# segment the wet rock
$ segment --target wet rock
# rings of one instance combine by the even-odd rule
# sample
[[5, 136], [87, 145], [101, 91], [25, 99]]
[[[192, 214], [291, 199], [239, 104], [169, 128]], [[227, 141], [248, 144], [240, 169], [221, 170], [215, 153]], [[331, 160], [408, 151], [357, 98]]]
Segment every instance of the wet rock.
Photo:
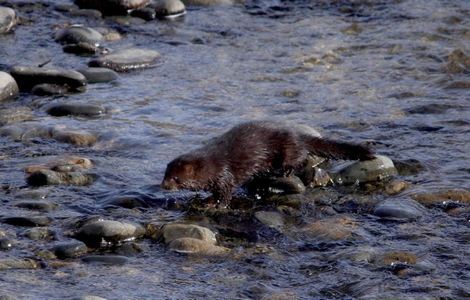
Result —
[[246, 184], [245, 187], [249, 193], [264, 196], [272, 194], [299, 194], [303, 193], [306, 189], [302, 181], [299, 177], [292, 175], [287, 177], [265, 177], [257, 178]]
[[19, 107], [14, 107], [10, 108], [0, 109], [0, 126], [8, 125], [9, 124], [21, 122], [25, 121], [30, 120], [33, 118], [33, 114], [31, 109], [27, 107], [21, 106]]
[[82, 260], [83, 262], [96, 264], [105, 265], [123, 265], [127, 263], [129, 259], [128, 258], [124, 256], [114, 255], [88, 255], [90, 256], [83, 257]]
[[470, 56], [467, 55], [464, 51], [460, 49], [456, 49], [448, 56], [447, 61], [445, 68], [447, 72], [452, 74], [461, 73], [469, 73], [470, 71]]
[[140, 18], [146, 21], [150, 21], [155, 19], [156, 18], [156, 14], [155, 9], [148, 7], [144, 7], [146, 8], [137, 9], [132, 11], [130, 15], [137, 18]]
[[119, 78], [118, 74], [114, 71], [110, 69], [106, 68], [88, 68], [86, 69], [82, 69], [77, 71], [81, 73], [86, 77], [86, 78], [89, 84], [96, 83], [104, 83], [113, 81], [118, 79]]
[[255, 217], [258, 221], [271, 228], [273, 228], [279, 231], [283, 230], [284, 224], [284, 219], [283, 215], [278, 212], [272, 211], [259, 211], [255, 213]]
[[416, 175], [425, 169], [422, 163], [417, 160], [413, 159], [407, 159], [409, 160], [398, 161], [394, 161], [394, 164], [397, 170], [399, 175], [404, 176]]
[[103, 106], [97, 105], [73, 103], [75, 104], [61, 103], [51, 105], [47, 109], [47, 113], [53, 116], [59, 117], [72, 115], [73, 116], [96, 117], [104, 114], [106, 110]]
[[0, 259], [0, 270], [17, 269], [34, 269], [39, 268], [39, 263], [31, 259], [27, 259], [7, 258], [2, 258], [4, 259]]
[[92, 184], [95, 180], [95, 176], [91, 174], [87, 174], [82, 172], [59, 172], [51, 170], [46, 169], [42, 169], [33, 172], [27, 176], [26, 180], [28, 184], [33, 186], [54, 185], [72, 185], [83, 186]]
[[0, 238], [0, 251], [6, 251], [11, 249], [15, 241], [9, 238]]
[[74, 241], [72, 242], [64, 243], [57, 245], [53, 248], [53, 251], [58, 258], [62, 259], [79, 257], [87, 253], [88, 249], [86, 245], [82, 242], [78, 241]]
[[13, 9], [6, 7], [1, 7], [0, 5], [0, 34], [6, 33], [10, 31], [12, 27], [16, 26], [17, 20], [16, 14]]
[[52, 219], [48, 217], [44, 216], [26, 216], [24, 217], [7, 217], [3, 219], [4, 223], [16, 226], [34, 227], [39, 226], [45, 226], [49, 225], [52, 221]]
[[370, 160], [364, 161], [357, 161], [347, 166], [339, 171], [335, 177], [335, 181], [341, 184], [348, 184], [363, 183], [370, 182], [379, 181], [397, 174], [397, 171], [393, 164], [392, 160], [385, 156], [379, 155], [375, 155], [375, 158]]
[[31, 91], [34, 86], [45, 83], [48, 84], [57, 85], [66, 87], [69, 91], [78, 92], [85, 90], [86, 82], [86, 78], [80, 73], [72, 70], [68, 70], [51, 68], [45, 68], [21, 66], [16, 66], [11, 69], [10, 73], [15, 79], [21, 91]]
[[358, 23], [354, 22], [354, 23], [347, 27], [341, 30], [342, 33], [348, 35], [356, 35], [360, 34], [363, 30], [363, 29]]
[[76, 234], [76, 238], [84, 242], [89, 246], [96, 247], [104, 243], [120, 243], [118, 242], [133, 240], [143, 235], [145, 232], [144, 228], [138, 224], [126, 223], [118, 221], [106, 220], [101, 220], [89, 223], [80, 228]]
[[387, 193], [389, 195], [395, 195], [400, 193], [409, 187], [409, 183], [406, 182], [401, 180], [392, 180], [385, 185], [385, 193]]
[[31, 228], [27, 230], [24, 232], [24, 236], [25, 236], [32, 240], [50, 240], [54, 238], [54, 232], [47, 228], [41, 227], [37, 227], [35, 228]]
[[161, 230], [161, 234], [160, 238], [162, 238], [164, 242], [168, 244], [177, 239], [182, 238], [189, 238], [201, 240], [209, 244], [215, 245], [217, 241], [216, 238], [215, 233], [208, 228], [192, 224], [187, 224], [171, 223], [163, 226]]
[[88, 43], [80, 42], [81, 43], [73, 44], [68, 44], [64, 46], [63, 47], [63, 52], [68, 53], [80, 55], [94, 54], [98, 52], [100, 48], [94, 45]]
[[184, 237], [173, 240], [169, 243], [169, 249], [176, 252], [180, 253], [189, 254], [214, 255], [222, 255], [228, 253], [229, 249], [211, 244], [210, 242], [195, 238]]
[[45, 164], [43, 165], [34, 165], [26, 167], [25, 170], [26, 173], [32, 173], [40, 170], [47, 169], [59, 172], [74, 172], [92, 168], [93, 164], [91, 160], [87, 158], [78, 156], [68, 155], [63, 156], [54, 158]]
[[232, 5], [238, 3], [242, 3], [243, 1], [244, 0], [237, 1], [239, 0], [183, 0], [183, 3], [186, 5], [202, 6], [219, 5]]
[[5, 72], [0, 71], [0, 102], [7, 100], [9, 100], [17, 96], [19, 91], [18, 85], [17, 84], [14, 78], [9, 74]]
[[22, 208], [28, 209], [32, 210], [45, 211], [45, 212], [54, 210], [57, 206], [56, 204], [51, 202], [45, 201], [20, 201], [15, 203], [15, 206]]
[[417, 202], [413, 200], [407, 199], [386, 199], [377, 205], [374, 211], [374, 215], [378, 216], [384, 219], [399, 220], [413, 220], [421, 217], [427, 213], [426, 209], [422, 205]]
[[103, 14], [98, 10], [94, 9], [76, 9], [71, 11], [68, 13], [72, 16], [84, 17], [98, 19], [102, 18]]
[[429, 104], [416, 106], [408, 109], [406, 111], [410, 114], [441, 114], [446, 113], [447, 110], [452, 109], [459, 108], [454, 105], [449, 104], [437, 103], [431, 103]]
[[146, 249], [140, 245], [136, 243], [124, 243], [115, 249], [114, 252], [115, 253], [119, 255], [127, 256], [128, 257], [137, 255], [141, 253]]
[[97, 141], [97, 137], [90, 133], [82, 131], [71, 131], [59, 130], [51, 129], [51, 138], [59, 142], [67, 143], [72, 144], [78, 146], [90, 146], [94, 145]]
[[403, 251], [394, 251], [392, 252], [384, 253], [384, 254], [376, 258], [374, 262], [379, 265], [392, 265], [398, 263], [412, 264], [416, 264], [417, 260], [417, 256], [414, 254], [409, 252]]
[[127, 15], [128, 11], [134, 9], [138, 9], [146, 6], [151, 0], [75, 0], [75, 4], [77, 4], [80, 8], [91, 9], [95, 9], [101, 11], [105, 15]]
[[158, 0], [155, 5], [155, 12], [157, 17], [162, 18], [174, 18], [185, 15], [186, 13], [186, 9], [184, 3], [179, 0]]
[[434, 192], [416, 194], [411, 196], [413, 199], [426, 206], [430, 206], [444, 203], [449, 201], [453, 201], [461, 203], [470, 204], [470, 191], [461, 189], [463, 190], [446, 190]]
[[154, 65], [156, 61], [160, 58], [160, 54], [156, 51], [152, 50], [141, 49], [137, 49], [128, 49], [119, 51], [111, 54], [105, 55], [101, 58], [95, 59], [89, 62], [89, 67], [102, 67], [109, 68], [118, 72], [123, 72], [150, 67]]
[[70, 92], [67, 86], [58, 85], [54, 84], [49, 84], [45, 83], [47, 84], [39, 84], [34, 86], [31, 91], [34, 95], [41, 96], [66, 95]]
[[69, 27], [60, 31], [56, 35], [55, 40], [60, 43], [65, 44], [75, 44], [84, 43], [89, 44], [95, 46], [99, 46], [103, 38], [101, 33], [91, 28], [80, 25], [73, 25]]
[[68, 4], [69, 3], [65, 4], [58, 4], [54, 5], [54, 10], [61, 12], [70, 12], [78, 9], [78, 6], [73, 4]]
[[352, 219], [348, 217], [331, 217], [333, 218], [324, 219], [316, 221], [302, 228], [302, 232], [303, 232], [318, 239], [331, 240], [342, 240], [352, 238], [355, 236], [355, 231], [357, 227], [357, 223]]

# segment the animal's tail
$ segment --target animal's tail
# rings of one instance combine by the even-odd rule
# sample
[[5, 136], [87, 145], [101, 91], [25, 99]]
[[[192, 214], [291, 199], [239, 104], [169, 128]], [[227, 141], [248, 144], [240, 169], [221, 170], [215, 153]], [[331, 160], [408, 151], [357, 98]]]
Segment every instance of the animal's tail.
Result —
[[311, 153], [321, 157], [336, 159], [351, 160], [367, 160], [373, 158], [374, 154], [372, 150], [364, 146], [352, 143], [342, 142], [306, 135], [302, 137], [308, 149]]

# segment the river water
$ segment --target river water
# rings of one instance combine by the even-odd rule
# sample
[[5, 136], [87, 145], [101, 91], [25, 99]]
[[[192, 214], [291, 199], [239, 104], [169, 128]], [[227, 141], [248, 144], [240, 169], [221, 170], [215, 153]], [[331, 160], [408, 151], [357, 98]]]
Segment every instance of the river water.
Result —
[[[64, 97], [41, 97], [24, 94], [12, 102], [1, 103], [2, 108], [27, 105], [34, 111], [34, 119], [25, 123], [86, 130], [97, 134], [99, 142], [88, 149], [38, 139], [20, 142], [6, 137], [0, 137], [0, 197], [3, 204], [0, 215], [5, 216], [20, 213], [20, 209], [11, 205], [20, 193], [35, 193], [60, 206], [49, 214], [58, 240], [66, 239], [69, 221], [74, 218], [94, 215], [146, 224], [152, 221], [162, 223], [184, 218], [184, 211], [166, 209], [167, 200], [178, 196], [159, 189], [166, 165], [174, 157], [197, 147], [204, 141], [243, 121], [261, 119], [273, 119], [304, 124], [317, 128], [326, 136], [349, 141], [373, 143], [376, 151], [398, 161], [415, 161], [420, 171], [400, 176], [412, 186], [394, 198], [407, 200], [414, 193], [470, 188], [469, 69], [449, 71], [449, 54], [459, 49], [468, 54], [470, 47], [470, 3], [464, 0], [446, 1], [429, 0], [363, 1], [284, 1], [264, 0], [231, 6], [189, 7], [185, 18], [175, 21], [131, 21], [129, 25], [121, 25], [111, 19], [71, 17], [54, 9], [54, 5], [69, 1], [1, 1], [14, 4], [24, 21], [10, 34], [0, 36], [0, 67], [5, 70], [16, 64], [37, 65], [51, 59], [50, 65], [73, 69], [85, 67], [90, 58], [65, 53], [52, 37], [57, 27], [78, 23], [93, 27], [111, 27], [121, 32], [123, 39], [105, 44], [112, 49], [139, 47], [158, 50], [163, 58], [155, 68], [121, 74], [118, 82], [88, 85], [87, 92]], [[189, 257], [168, 251], [163, 245], [147, 239], [137, 242], [144, 250], [130, 258], [124, 266], [101, 266], [73, 260], [64, 267], [48, 267], [32, 270], [1, 270], [0, 292], [22, 299], [60, 299], [87, 294], [113, 299], [233, 299], [420, 298], [467, 298], [470, 294], [469, 214], [452, 215], [432, 206], [424, 217], [412, 222], [382, 222], [367, 212], [343, 213], [354, 219], [362, 238], [320, 246], [291, 230], [286, 234], [269, 232], [260, 234], [259, 240], [237, 244], [229, 257]], [[52, 157], [64, 153], [81, 155], [93, 159], [98, 180], [87, 187], [56, 186], [33, 189], [25, 186], [24, 166], [45, 162]], [[47, 116], [44, 109], [46, 104], [65, 100], [69, 102], [103, 104], [112, 112], [104, 117], [92, 119]], [[388, 253], [394, 251], [412, 253], [418, 262], [405, 276], [388, 265], [351, 259], [355, 253]], [[0, 252], [0, 257], [36, 257], [38, 250], [49, 248], [49, 241], [32, 241], [21, 235], [24, 228], [3, 224], [0, 228], [14, 236], [17, 243], [10, 251]], [[138, 209], [109, 209], [104, 204], [112, 195], [145, 194], [154, 200], [151, 207]], [[390, 197], [380, 193], [364, 196], [335, 191], [345, 197], [367, 197], [377, 202]]]

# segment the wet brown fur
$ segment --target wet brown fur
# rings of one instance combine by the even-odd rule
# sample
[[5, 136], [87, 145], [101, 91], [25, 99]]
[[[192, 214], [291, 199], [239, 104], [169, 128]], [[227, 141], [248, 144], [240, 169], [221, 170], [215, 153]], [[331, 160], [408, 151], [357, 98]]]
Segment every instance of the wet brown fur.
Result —
[[234, 188], [245, 183], [256, 175], [273, 172], [282, 173], [294, 170], [302, 165], [306, 159], [308, 154], [312, 154], [327, 158], [354, 160], [363, 160], [370, 159], [373, 153], [365, 147], [359, 145], [331, 140], [314, 136], [305, 130], [298, 127], [266, 121], [255, 121], [239, 124], [224, 134], [210, 141], [207, 145], [180, 156], [169, 163], [161, 186], [166, 189], [179, 189], [202, 190], [210, 191], [215, 199], [229, 206]]

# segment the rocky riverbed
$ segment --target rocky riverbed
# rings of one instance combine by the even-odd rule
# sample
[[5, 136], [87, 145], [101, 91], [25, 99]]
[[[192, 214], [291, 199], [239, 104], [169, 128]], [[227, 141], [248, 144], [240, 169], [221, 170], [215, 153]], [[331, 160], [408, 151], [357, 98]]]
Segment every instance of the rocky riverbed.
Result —
[[[470, 7], [466, 1], [311, 1], [149, 0], [55, 1], [0, 0], [0, 201], [0, 299], [350, 299], [464, 299], [470, 297], [470, 251], [470, 168], [469, 163]], [[206, 206], [207, 192], [165, 191], [159, 187], [168, 161], [197, 147], [240, 122], [261, 119], [278, 120], [302, 127], [311, 134], [367, 144], [379, 154], [367, 162], [334, 162], [311, 156], [302, 170], [287, 177], [274, 177], [254, 182], [238, 190], [229, 209]]]

